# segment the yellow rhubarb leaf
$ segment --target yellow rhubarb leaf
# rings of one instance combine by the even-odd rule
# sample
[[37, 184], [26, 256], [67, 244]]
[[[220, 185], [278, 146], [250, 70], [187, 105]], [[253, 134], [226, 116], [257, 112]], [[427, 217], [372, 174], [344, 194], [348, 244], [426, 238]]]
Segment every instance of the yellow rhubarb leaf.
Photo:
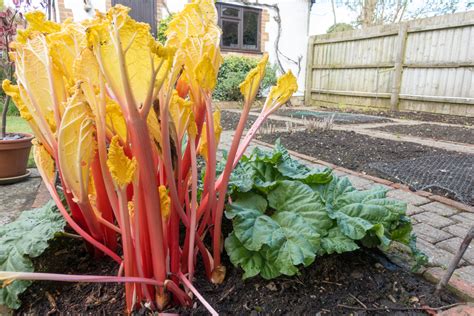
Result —
[[170, 114], [176, 128], [177, 133], [179, 138], [182, 138], [186, 131], [187, 127], [190, 122], [190, 116], [192, 112], [192, 103], [181, 98], [176, 90], [174, 90], [171, 100], [169, 110]]
[[159, 189], [160, 203], [161, 213], [162, 217], [165, 221], [168, 220], [170, 214], [170, 210], [171, 200], [169, 196], [165, 185], [160, 185], [158, 191]]
[[209, 92], [213, 90], [216, 84], [217, 80], [217, 74], [214, 68], [214, 66], [208, 54], [206, 54], [196, 67], [194, 71], [197, 82], [201, 88]]
[[[207, 129], [207, 125], [205, 121], [202, 128], [202, 130], [201, 137], [199, 143], [197, 152], [206, 160], [208, 159], [208, 152]], [[217, 109], [213, 114], [214, 135], [216, 148], [220, 140], [220, 136], [222, 131], [222, 128], [220, 122], [221, 115], [220, 114], [220, 110]]]
[[58, 135], [58, 161], [62, 172], [62, 176], [67, 188], [78, 202], [87, 202], [90, 177], [90, 166], [91, 162], [94, 157], [96, 148], [95, 131], [95, 125], [91, 110], [85, 100], [81, 90], [77, 89], [74, 95], [68, 101], [62, 120]]
[[42, 177], [44, 181], [50, 184], [54, 184], [55, 176], [55, 163], [53, 158], [42, 144], [35, 139], [33, 142], [33, 153], [35, 162]]
[[272, 87], [264, 105], [263, 111], [273, 111], [280, 106], [287, 102], [293, 94], [298, 89], [297, 80], [295, 76], [293, 75], [291, 71], [289, 71], [280, 77], [277, 81], [277, 85]]
[[21, 43], [26, 43], [27, 40], [35, 36], [40, 34], [45, 35], [57, 32], [61, 30], [61, 26], [54, 22], [47, 20], [45, 14], [40, 11], [34, 11], [25, 13], [25, 18], [28, 23], [28, 27], [24, 30], [18, 30], [16, 40]]
[[265, 54], [256, 67], [251, 70], [246, 77], [245, 81], [240, 84], [240, 90], [245, 102], [248, 103], [252, 102], [256, 95], [259, 89], [261, 81], [264, 78], [266, 66], [268, 61], [268, 54]]
[[156, 114], [154, 110], [150, 111], [147, 117], [147, 123], [150, 135], [150, 138], [152, 141], [156, 146], [159, 153], [161, 153], [161, 143], [162, 139], [161, 132], [161, 127]]
[[132, 159], [131, 159], [126, 156], [122, 147], [120, 144], [120, 139], [116, 134], [112, 139], [109, 148], [107, 163], [110, 172], [113, 179], [117, 186], [122, 188], [133, 181], [135, 173], [137, 166], [137, 162], [134, 156]]
[[20, 113], [20, 116], [27, 121], [29, 121], [33, 120], [33, 118], [30, 112], [20, 96], [20, 90], [18, 85], [12, 85], [10, 81], [11, 80], [5, 79], [2, 83], [2, 88], [6, 95], [9, 95], [16, 106]]
[[171, 65], [172, 50], [157, 49], [158, 45], [151, 35], [149, 24], [136, 22], [128, 16], [129, 8], [118, 5], [109, 10], [106, 15], [99, 15], [88, 27], [86, 33], [88, 43], [92, 49], [107, 84], [112, 91], [115, 99], [123, 106], [135, 106], [139, 108], [154, 94], [157, 72], [164, 78], [162, 71], [168, 69]]
[[107, 128], [120, 137], [120, 138], [124, 143], [127, 139], [127, 127], [126, 122], [120, 107], [116, 102], [111, 99], [107, 99], [106, 104], [106, 124]]

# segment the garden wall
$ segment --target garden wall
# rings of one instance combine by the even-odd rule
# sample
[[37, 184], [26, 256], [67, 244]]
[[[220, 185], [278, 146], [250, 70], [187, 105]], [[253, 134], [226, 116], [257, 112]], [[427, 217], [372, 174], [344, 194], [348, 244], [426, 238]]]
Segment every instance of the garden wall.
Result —
[[360, 30], [341, 32], [310, 37], [308, 47], [305, 95], [305, 105], [321, 105], [331, 107], [355, 107], [361, 109], [388, 109], [404, 111], [420, 111], [468, 116], [474, 116], [474, 11], [416, 20], [398, 24], [376, 26]]

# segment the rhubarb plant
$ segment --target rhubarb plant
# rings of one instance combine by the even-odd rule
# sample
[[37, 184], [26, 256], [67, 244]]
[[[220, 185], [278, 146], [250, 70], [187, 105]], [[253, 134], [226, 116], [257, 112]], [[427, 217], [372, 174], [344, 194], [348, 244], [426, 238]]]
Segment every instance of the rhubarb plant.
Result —
[[[143, 304], [159, 310], [165, 308], [170, 300], [186, 305], [191, 303], [192, 293], [206, 304], [192, 284], [197, 260], [202, 258], [205, 275], [214, 283], [222, 283], [226, 269], [221, 263], [222, 239], [221, 225], [231, 173], [258, 129], [267, 117], [288, 100], [297, 89], [296, 78], [289, 72], [282, 75], [271, 89], [258, 118], [249, 131], [244, 134], [245, 123], [263, 77], [268, 59], [266, 54], [240, 86], [244, 101], [241, 117], [233, 138], [227, 160], [220, 174], [216, 174], [217, 152], [221, 129], [219, 111], [214, 108], [211, 98], [222, 59], [219, 48], [221, 32], [217, 25], [217, 13], [213, 0], [194, 0], [173, 17], [166, 32], [167, 41], [164, 46], [153, 38], [147, 24], [137, 22], [130, 18], [126, 7], [117, 5], [104, 14], [99, 12], [94, 19], [78, 23], [67, 20], [61, 24], [47, 21], [41, 12], [26, 13], [28, 28], [19, 31], [10, 53], [11, 59], [15, 62], [17, 85], [5, 80], [3, 88], [13, 99], [23, 118], [27, 120], [35, 134], [34, 156], [42, 178], [68, 225], [93, 247], [95, 256], [109, 255], [120, 267], [118, 276], [95, 277], [22, 274], [9, 271], [0, 272], [0, 279], [8, 283], [16, 279], [51, 279], [60, 281], [125, 282], [127, 312], [131, 312]], [[198, 156], [205, 161], [202, 191], [198, 195]], [[56, 175], [64, 191], [66, 203], [62, 203], [56, 184]], [[203, 242], [207, 235], [212, 241], [210, 248]]]
[[414, 256], [423, 259], [414, 246], [414, 236], [409, 218], [405, 215], [406, 207], [405, 203], [385, 198], [386, 190], [380, 187], [362, 191], [355, 189], [347, 178], [333, 176], [330, 169], [312, 169], [291, 158], [287, 150], [277, 141], [274, 152], [264, 152], [257, 148], [250, 155], [242, 158], [231, 177], [229, 190], [232, 194], [232, 203], [227, 206], [226, 217], [232, 220], [233, 232], [226, 238], [225, 247], [232, 263], [244, 270], [243, 279], [259, 275], [266, 279], [270, 279], [283, 275], [291, 276], [298, 273], [299, 266], [307, 266], [313, 262], [317, 256], [352, 251], [362, 246], [387, 248], [393, 240], [411, 246]]

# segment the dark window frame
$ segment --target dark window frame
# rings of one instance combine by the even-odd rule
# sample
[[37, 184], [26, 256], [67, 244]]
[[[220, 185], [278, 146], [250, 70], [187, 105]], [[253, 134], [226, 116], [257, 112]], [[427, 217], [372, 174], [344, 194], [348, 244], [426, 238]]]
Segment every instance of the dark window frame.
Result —
[[[221, 2], [217, 2], [216, 6], [218, 14], [218, 23], [222, 30], [222, 21], [237, 22], [238, 24], [238, 47], [229, 47], [223, 46], [222, 37], [220, 44], [221, 51], [226, 52], [237, 52], [258, 54], [262, 53], [261, 48], [261, 36], [262, 14], [262, 9], [252, 7], [230, 4]], [[257, 44], [255, 49], [243, 48], [244, 17], [244, 12], [252, 12], [258, 14], [257, 27]], [[225, 16], [222, 14], [224, 9], [229, 8], [240, 10], [239, 11], [238, 17]]]

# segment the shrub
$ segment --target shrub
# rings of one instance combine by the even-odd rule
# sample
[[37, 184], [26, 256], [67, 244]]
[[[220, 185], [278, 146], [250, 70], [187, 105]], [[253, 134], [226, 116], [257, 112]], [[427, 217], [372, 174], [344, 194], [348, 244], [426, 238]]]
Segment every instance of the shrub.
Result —
[[[245, 78], [249, 71], [257, 65], [259, 59], [237, 56], [230, 56], [225, 57], [218, 74], [217, 83], [213, 96], [214, 99], [221, 101], [236, 101], [243, 100], [239, 89], [239, 85]], [[261, 84], [261, 88], [259, 93], [268, 88], [276, 83], [276, 70], [274, 66], [267, 66], [265, 76]]]
[[173, 18], [174, 14], [170, 14], [169, 16], [160, 20], [158, 25], [157, 28], [157, 39], [161, 44], [165, 44], [167, 37], [165, 33], [168, 28], [168, 26], [170, 22]]

